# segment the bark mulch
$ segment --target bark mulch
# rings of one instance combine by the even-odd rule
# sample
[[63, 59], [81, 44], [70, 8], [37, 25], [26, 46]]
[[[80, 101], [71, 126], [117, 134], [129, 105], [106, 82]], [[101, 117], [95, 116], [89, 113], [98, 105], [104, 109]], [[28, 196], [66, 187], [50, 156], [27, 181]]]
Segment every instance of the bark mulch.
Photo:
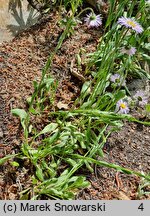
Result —
[[[42, 69], [49, 55], [54, 49], [62, 32], [62, 30], [57, 23], [59, 16], [55, 10], [52, 14], [42, 20], [31, 28], [25, 31], [9, 42], [3, 43], [0, 47], [0, 68], [1, 66], [0, 76], [0, 158], [9, 154], [16, 153], [20, 147], [22, 135], [22, 130], [19, 124], [19, 120], [11, 115], [11, 108], [26, 108], [26, 100], [33, 92], [33, 80], [40, 80]], [[70, 106], [79, 94], [81, 85], [84, 80], [84, 75], [72, 72], [77, 70], [76, 65], [75, 55], [79, 53], [83, 52], [82, 56], [84, 59], [84, 49], [86, 53], [90, 53], [96, 49], [101, 32], [100, 30], [91, 30], [82, 24], [78, 24], [75, 30], [75, 34], [65, 40], [61, 48], [57, 53], [54, 59], [50, 72], [59, 82], [59, 89], [56, 95], [57, 101]], [[104, 147], [105, 156], [102, 158], [106, 161], [117, 164], [121, 166], [146, 173], [150, 172], [150, 142], [150, 128], [136, 124], [126, 122], [121, 130], [112, 134]], [[80, 191], [77, 196], [77, 199], [144, 199], [149, 199], [150, 196], [146, 195], [139, 197], [137, 192], [141, 179], [135, 176], [129, 176], [107, 168], [95, 166], [94, 174], [86, 173], [87, 178], [91, 183], [90, 187]], [[1, 179], [0, 183], [1, 187], [0, 199], [19, 199], [19, 193], [22, 188], [26, 188], [30, 183], [28, 173], [26, 168], [16, 168], [7, 163], [1, 167]], [[150, 186], [144, 189], [150, 192]]]

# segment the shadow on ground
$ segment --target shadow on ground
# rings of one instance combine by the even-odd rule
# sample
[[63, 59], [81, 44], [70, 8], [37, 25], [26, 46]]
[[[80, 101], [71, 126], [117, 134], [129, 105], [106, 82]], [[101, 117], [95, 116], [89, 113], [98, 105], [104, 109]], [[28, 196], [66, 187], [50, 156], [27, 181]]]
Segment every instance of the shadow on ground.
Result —
[[9, 0], [9, 5], [8, 10], [11, 14], [12, 16], [15, 20], [17, 24], [11, 24], [7, 25], [7, 28], [12, 34], [14, 36], [20, 32], [21, 31], [28, 28], [29, 27], [34, 24], [35, 24], [40, 15], [37, 15], [37, 14], [33, 8], [28, 4], [27, 6], [27, 10], [28, 14], [27, 16], [25, 11], [24, 13], [22, 0]]

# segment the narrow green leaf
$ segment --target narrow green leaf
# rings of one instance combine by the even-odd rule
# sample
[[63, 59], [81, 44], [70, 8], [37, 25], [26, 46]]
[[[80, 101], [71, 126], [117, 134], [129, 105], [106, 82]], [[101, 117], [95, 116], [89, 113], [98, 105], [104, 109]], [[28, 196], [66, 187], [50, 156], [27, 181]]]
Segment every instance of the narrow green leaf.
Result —
[[8, 155], [5, 157], [0, 159], [0, 165], [3, 165], [5, 162], [14, 157], [19, 154], [15, 154], [13, 155]]
[[29, 121], [28, 117], [29, 119], [29, 117], [25, 110], [21, 109], [12, 109], [11, 111], [13, 115], [20, 117], [22, 127], [23, 127], [25, 133], [25, 137], [29, 136], [28, 135], [27, 128], [26, 124], [27, 126], [27, 119]]
[[82, 156], [80, 155], [74, 154], [71, 156], [79, 159], [83, 159], [83, 162], [87, 161], [98, 165], [101, 166], [102, 166], [115, 169], [119, 171], [130, 175], [131, 174], [133, 174], [144, 178], [148, 180], [149, 182], [150, 180], [150, 176], [148, 175], [143, 174], [143, 173], [128, 169], [115, 164], [110, 163], [103, 161], [96, 160], [92, 158]]
[[70, 186], [69, 184], [69, 188], [82, 188], [87, 187], [91, 184], [87, 181], [86, 182], [86, 178], [82, 176], [74, 176], [70, 178], [68, 182], [69, 183], [73, 182]]
[[43, 173], [41, 168], [37, 165], [36, 168], [36, 175], [40, 181], [44, 181]]
[[37, 134], [35, 138], [42, 134], [53, 132], [58, 126], [58, 124], [56, 123], [52, 123], [48, 124], [39, 134]]
[[19, 163], [18, 163], [15, 161], [9, 163], [13, 166], [18, 167], [19, 167]]
[[146, 107], [146, 112], [150, 113], [150, 104], [147, 104]]
[[115, 101], [116, 102], [121, 99], [125, 97], [126, 93], [125, 90], [121, 90], [119, 91], [114, 95]]
[[76, 166], [77, 162], [74, 160], [70, 158], [67, 158], [66, 161], [68, 163], [73, 167]]
[[21, 121], [26, 119], [27, 118], [27, 114], [25, 110], [23, 109], [12, 109], [11, 111], [13, 115], [20, 117]]

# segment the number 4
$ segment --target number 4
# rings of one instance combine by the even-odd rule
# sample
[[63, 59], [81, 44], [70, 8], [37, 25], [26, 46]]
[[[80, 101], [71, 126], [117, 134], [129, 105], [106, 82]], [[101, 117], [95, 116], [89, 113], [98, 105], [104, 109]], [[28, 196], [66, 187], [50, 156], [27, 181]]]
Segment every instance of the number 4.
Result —
[[144, 209], [143, 203], [141, 203], [138, 208], [139, 210], [143, 211]]

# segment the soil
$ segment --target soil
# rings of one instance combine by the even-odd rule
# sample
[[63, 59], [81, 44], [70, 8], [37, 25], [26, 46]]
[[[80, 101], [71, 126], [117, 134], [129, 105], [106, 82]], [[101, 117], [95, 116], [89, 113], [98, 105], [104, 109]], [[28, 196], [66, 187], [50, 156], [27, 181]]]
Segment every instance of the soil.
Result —
[[[22, 130], [19, 124], [18, 118], [13, 117], [11, 113], [11, 108], [26, 108], [26, 100], [33, 92], [33, 80], [39, 81], [41, 77], [41, 72], [49, 55], [55, 48], [62, 31], [57, 22], [59, 18], [58, 12], [54, 11], [49, 16], [44, 18], [38, 23], [14, 38], [11, 42], [5, 42], [0, 47], [0, 65], [1, 69], [0, 74], [0, 147], [0, 158], [17, 152], [21, 144], [22, 134]], [[56, 101], [64, 105], [70, 106], [80, 93], [80, 87], [85, 79], [84, 74], [75, 73], [71, 71], [78, 71], [75, 58], [76, 54], [83, 52], [82, 57], [84, 60], [84, 53], [89, 53], [95, 50], [99, 39], [102, 34], [101, 30], [90, 29], [83, 24], [79, 23], [75, 29], [75, 33], [71, 37], [67, 38], [60, 49], [55, 56], [50, 72], [59, 82], [59, 89], [56, 95]], [[129, 168], [146, 173], [150, 173], [150, 128], [134, 123], [124, 122], [124, 125], [120, 131], [112, 133], [104, 147], [104, 156], [103, 160]], [[115, 199], [124, 200], [149, 199], [150, 195], [145, 195], [139, 196], [138, 189], [142, 183], [142, 179], [136, 176], [126, 175], [111, 169], [95, 166], [94, 173], [85, 173], [88, 179], [91, 183], [90, 187], [82, 190], [77, 194], [76, 199], [82, 199], [86, 200], [91, 199], [105, 199], [110, 200]], [[26, 189], [30, 182], [26, 169], [13, 167], [8, 162], [1, 167], [1, 179], [0, 184], [1, 188], [0, 199], [5, 200], [19, 199], [19, 193], [22, 187]], [[144, 188], [145, 192], [150, 192], [150, 186]]]

